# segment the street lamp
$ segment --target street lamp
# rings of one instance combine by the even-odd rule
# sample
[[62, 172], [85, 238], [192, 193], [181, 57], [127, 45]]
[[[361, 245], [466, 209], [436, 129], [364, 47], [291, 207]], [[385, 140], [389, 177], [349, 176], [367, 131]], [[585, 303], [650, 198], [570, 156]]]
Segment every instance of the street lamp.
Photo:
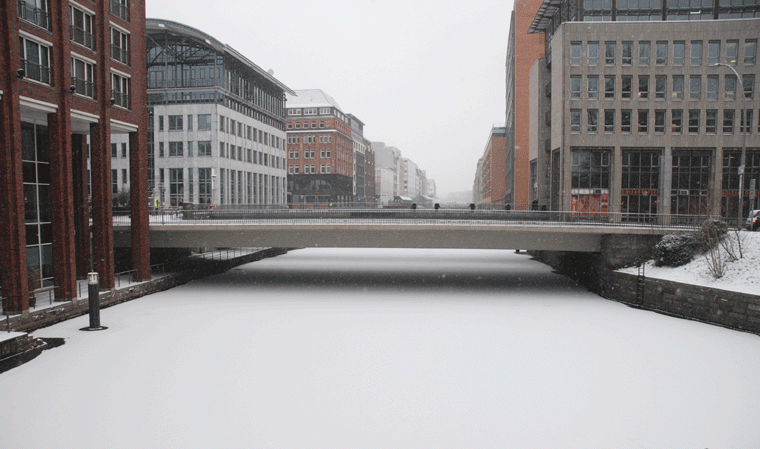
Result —
[[728, 67], [735, 75], [739, 84], [741, 94], [744, 100], [744, 108], [742, 108], [741, 119], [741, 124], [740, 129], [742, 129], [744, 135], [739, 170], [738, 168], [739, 180], [738, 213], [737, 214], [738, 220], [737, 227], [740, 231], [742, 229], [743, 209], [743, 183], [746, 157], [747, 135], [749, 132], [749, 125], [746, 120], [747, 106], [746, 102], [747, 100], [742, 80], [735, 68], [731, 65], [723, 63], [716, 63], [712, 66], [721, 66]]

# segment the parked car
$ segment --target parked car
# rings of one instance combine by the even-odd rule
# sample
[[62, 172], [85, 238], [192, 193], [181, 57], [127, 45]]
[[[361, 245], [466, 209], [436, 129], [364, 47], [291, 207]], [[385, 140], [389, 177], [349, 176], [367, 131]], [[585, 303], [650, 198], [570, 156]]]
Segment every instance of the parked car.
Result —
[[745, 225], [747, 230], [752, 231], [756, 231], [760, 230], [760, 210], [754, 210], [750, 212]]

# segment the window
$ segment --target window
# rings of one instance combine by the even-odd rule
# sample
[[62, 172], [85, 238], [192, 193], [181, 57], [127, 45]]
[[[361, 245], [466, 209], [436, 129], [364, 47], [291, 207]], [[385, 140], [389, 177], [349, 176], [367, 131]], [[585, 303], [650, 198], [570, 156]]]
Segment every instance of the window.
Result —
[[744, 64], [754, 65], [756, 61], [757, 45], [757, 40], [751, 40], [747, 39], [744, 44]]
[[691, 75], [690, 78], [690, 100], [699, 100], [701, 97], [701, 75]]
[[118, 144], [116, 143], [111, 143], [111, 156], [112, 158], [116, 158], [118, 154]]
[[169, 115], [168, 118], [169, 127], [169, 131], [172, 131], [183, 130], [183, 116], [181, 115]]
[[159, 142], [159, 157], [162, 158], [164, 157], [165, 153], [164, 146], [164, 142]]
[[689, 133], [699, 133], [700, 125], [700, 109], [689, 109], [689, 123], [688, 121], [689, 128]]
[[587, 44], [588, 58], [588, 64], [593, 66], [598, 65], [599, 51], [599, 42], [590, 42]]
[[50, 85], [51, 81], [50, 62], [49, 57], [50, 51], [49, 47], [40, 43], [21, 37], [19, 39], [20, 47], [21, 67], [25, 72], [24, 77]]
[[672, 92], [671, 96], [675, 99], [683, 99], [684, 89], [684, 75], [674, 75], [673, 78]]
[[667, 75], [655, 75], [655, 81], [656, 85], [655, 87], [656, 91], [655, 98], [658, 99], [665, 99], [667, 90]]
[[598, 76], [588, 76], [588, 99], [598, 99], [598, 92], [599, 88], [598, 83]]
[[621, 61], [623, 65], [632, 65], [633, 41], [623, 41], [621, 49]]
[[50, 28], [50, 20], [47, 0], [26, 0], [18, 2], [18, 17], [33, 24], [49, 30]]
[[126, 108], [130, 108], [129, 85], [130, 79], [115, 73], [112, 73], [112, 88], [111, 97], [113, 100], [115, 105]]
[[755, 77], [754, 74], [744, 74], [742, 77], [742, 82], [744, 89], [744, 96], [749, 99], [753, 98]]
[[720, 41], [708, 41], [708, 64], [713, 65], [720, 62]]
[[621, 78], [621, 94], [623, 99], [631, 99], [632, 95], [632, 76], [628, 75], [623, 75]]
[[683, 125], [683, 111], [679, 109], [672, 109], [671, 112], [671, 133], [681, 133]]
[[639, 75], [638, 80], [638, 97], [641, 99], [648, 99], [649, 91], [649, 75]]
[[113, 169], [111, 170], [112, 178], [112, 193], [117, 195], [118, 191], [118, 171], [117, 169]]
[[631, 109], [622, 109], [621, 112], [621, 131], [625, 133], [631, 133]]
[[581, 75], [574, 75], [570, 77], [570, 97], [573, 99], [579, 99], [581, 96]]
[[176, 207], [180, 205], [180, 203], [184, 202], [184, 181], [183, 179], [184, 169], [180, 168], [169, 168], [170, 196], [170, 206]]
[[677, 41], [673, 43], [673, 65], [684, 65], [685, 47], [685, 41]]
[[220, 115], [219, 120], [219, 131], [224, 132], [225, 130], [225, 125], [226, 119], [225, 117]]
[[753, 110], [749, 109], [745, 109], [740, 116], [740, 132], [745, 133], [751, 133], [751, 127], [753, 120]]
[[690, 57], [691, 65], [698, 66], [702, 64], [702, 41], [691, 41], [690, 53]]
[[729, 64], [736, 65], [738, 61], [738, 40], [730, 40], [726, 42], [726, 63]]
[[193, 115], [187, 115], [187, 129], [189, 130], [193, 130]]
[[614, 99], [615, 95], [615, 75], [605, 75], [605, 98], [610, 99]]
[[705, 131], [706, 133], [715, 134], [717, 129], [717, 109], [706, 109]]
[[638, 110], [638, 121], [637, 119], [638, 127], [638, 133], [648, 133], [648, 110]]
[[718, 96], [718, 91], [719, 79], [718, 75], [707, 75], [707, 89], [706, 96], [707, 100], [717, 100]]
[[121, 156], [122, 158], [126, 158], [127, 156], [127, 144], [125, 143], [121, 143]]
[[570, 114], [570, 131], [575, 133], [579, 133], [581, 129], [581, 109], [571, 109]]
[[129, 49], [129, 41], [130, 35], [115, 28], [111, 28], [111, 57], [115, 60], [128, 65], [130, 64]]
[[604, 128], [605, 132], [612, 133], [615, 131], [615, 109], [606, 109], [604, 112]]
[[736, 96], [736, 88], [737, 80], [734, 75], [725, 75], [725, 79], [724, 81], [725, 85], [724, 90], [725, 100], [734, 100]]
[[665, 133], [665, 110], [655, 110], [654, 121], [654, 129], [655, 133]]
[[169, 157], [180, 157], [184, 156], [183, 146], [183, 142], [169, 142]]
[[70, 38], [72, 41], [91, 49], [94, 48], [93, 29], [93, 24], [92, 15], [79, 8], [69, 5], [70, 19]]
[[587, 112], [587, 131], [590, 133], [596, 133], [598, 130], [598, 109], [589, 109]]
[[616, 42], [605, 42], [605, 65], [614, 65], [616, 57]]
[[211, 128], [211, 114], [198, 114], [198, 124], [197, 129], [200, 130], [210, 130]]
[[733, 134], [734, 123], [735, 111], [730, 109], [723, 110], [723, 133], [728, 134]]
[[[608, 189], [610, 186], [610, 150], [572, 150], [572, 178], [571, 185], [573, 189]], [[578, 202], [580, 208], [580, 203], [589, 204], [588, 198]]]
[[193, 155], [193, 141], [188, 141], [187, 144], [187, 155], [188, 157], [192, 157]]
[[110, 7], [111, 13], [124, 20], [129, 22], [129, 0], [110, 0]]
[[582, 46], [580, 42], [572, 42], [570, 48], [570, 65], [581, 65], [582, 59]]
[[639, 65], [650, 65], [650, 60], [651, 46], [649, 41], [640, 41], [639, 44]]
[[159, 127], [159, 131], [163, 131], [164, 129], [164, 116], [158, 116]]
[[658, 41], [656, 44], [656, 65], [664, 65], [667, 63], [668, 53], [668, 42], [664, 41]]
[[94, 85], [94, 65], [81, 59], [71, 57], [72, 79], [72, 86], [74, 86], [74, 91], [78, 94], [93, 98], [95, 94]]

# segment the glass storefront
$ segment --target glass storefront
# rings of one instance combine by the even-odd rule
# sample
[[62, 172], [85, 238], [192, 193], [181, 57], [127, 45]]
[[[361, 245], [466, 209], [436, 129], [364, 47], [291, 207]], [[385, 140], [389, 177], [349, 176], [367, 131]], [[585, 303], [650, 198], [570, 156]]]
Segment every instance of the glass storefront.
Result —
[[21, 128], [22, 139], [23, 179], [24, 191], [27, 262], [30, 290], [53, 285], [53, 263], [51, 209], [49, 142], [48, 130], [46, 126], [23, 122]]

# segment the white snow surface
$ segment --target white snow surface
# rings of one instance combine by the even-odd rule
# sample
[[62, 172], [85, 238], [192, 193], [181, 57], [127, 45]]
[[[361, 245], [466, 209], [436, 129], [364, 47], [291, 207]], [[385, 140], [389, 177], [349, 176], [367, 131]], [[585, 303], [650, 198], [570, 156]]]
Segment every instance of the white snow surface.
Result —
[[33, 333], [38, 337], [64, 337], [67, 343], [0, 375], [0, 446], [34, 448], [510, 448], [760, 448], [760, 336], [630, 308], [591, 294], [523, 253], [481, 250], [426, 250], [308, 249], [242, 266], [228, 272], [100, 311], [105, 331], [81, 332], [89, 317], [73, 319]]
[[[719, 278], [714, 277], [709, 268], [707, 258], [703, 255], [698, 255], [688, 264], [678, 267], [656, 267], [652, 260], [646, 263], [644, 269], [645, 276], [655, 278], [731, 291], [741, 292], [760, 296], [760, 232], [754, 232], [740, 231], [738, 237], [742, 243], [742, 257], [735, 260], [727, 261], [725, 273]], [[631, 267], [619, 270], [631, 274], [638, 274], [638, 267]], [[728, 237], [736, 242], [737, 235], [734, 231], [730, 231]], [[726, 259], [726, 253], [722, 254]]]

